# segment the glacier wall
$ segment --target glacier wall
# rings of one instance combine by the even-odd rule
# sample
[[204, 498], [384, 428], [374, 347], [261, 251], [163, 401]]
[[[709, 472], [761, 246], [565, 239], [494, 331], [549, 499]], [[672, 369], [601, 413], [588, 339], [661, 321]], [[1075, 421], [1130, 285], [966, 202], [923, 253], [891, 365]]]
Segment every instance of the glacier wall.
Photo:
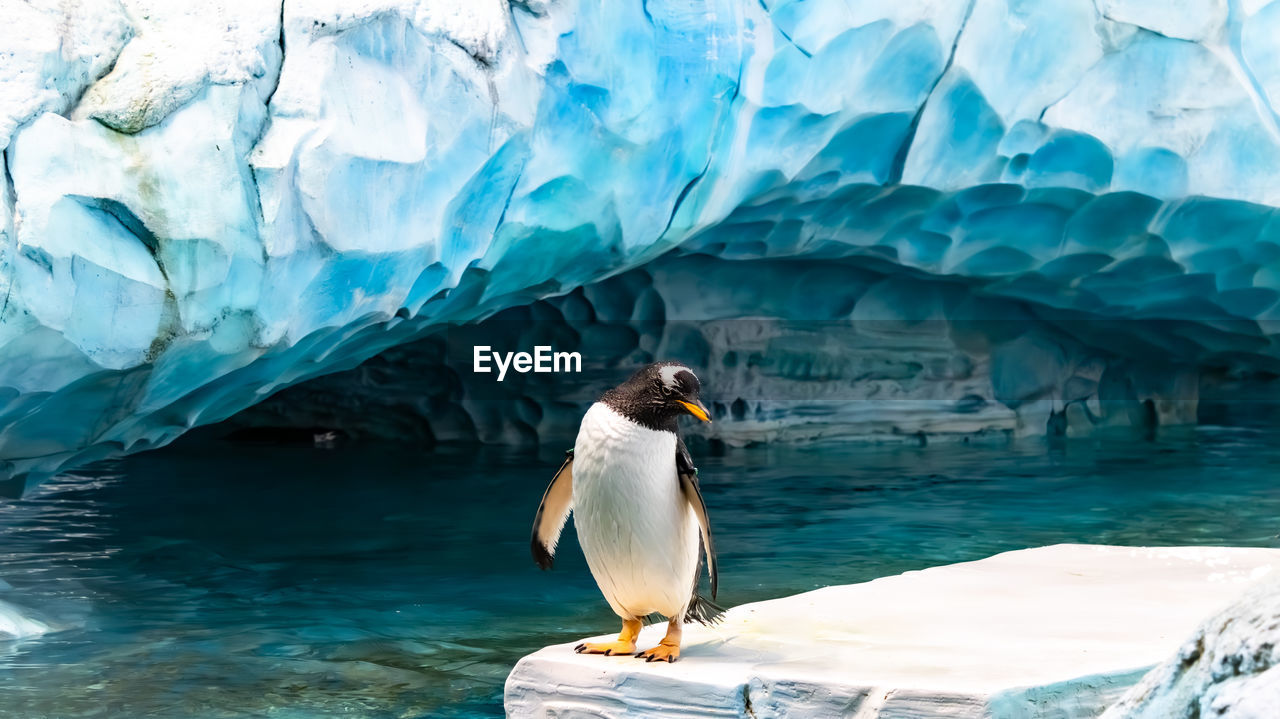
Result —
[[[1028, 302], [979, 296], [966, 282], [904, 275], [888, 264], [867, 263], [867, 258], [727, 260], [720, 256], [675, 253], [565, 294], [504, 310], [478, 323], [448, 328], [386, 351], [351, 370], [330, 374], [286, 389], [216, 427], [217, 434], [243, 439], [329, 442], [344, 437], [406, 440], [428, 446], [438, 442], [497, 443], [506, 445], [571, 444], [583, 412], [602, 393], [630, 373], [659, 358], [678, 359], [699, 370], [714, 423], [685, 426], [689, 439], [733, 447], [771, 441], [860, 441], [926, 444], [935, 441], [1002, 441], [1016, 436], [1079, 437], [1096, 435], [1147, 436], [1163, 426], [1195, 423], [1201, 384], [1195, 365], [1159, 360], [1160, 351], [1135, 337], [1127, 344], [1092, 346], [1075, 339], [1082, 328]], [[530, 349], [541, 344], [582, 355], [582, 373], [508, 373], [502, 383], [472, 370], [472, 346]], [[1087, 323], [1100, 332], [1103, 320]]]
[[733, 260], [802, 260], [961, 283], [995, 321], [1010, 307], [1033, 307], [1085, 345], [1154, 350], [1162, 364], [1276, 371], [1280, 261], [1278, 117], [1280, 1], [1179, 2], [1176, 9], [1136, 0], [785, 2], [658, 0], [598, 4], [558, 0], [358, 0], [218, 1], [197, 6], [148, 0], [0, 0], [0, 9], [27, 31], [0, 38], [0, 138], [5, 170], [0, 209], [0, 470], [13, 478], [166, 443], [192, 427], [222, 420], [293, 383], [346, 368], [447, 323], [467, 322], [601, 280], [677, 249]]

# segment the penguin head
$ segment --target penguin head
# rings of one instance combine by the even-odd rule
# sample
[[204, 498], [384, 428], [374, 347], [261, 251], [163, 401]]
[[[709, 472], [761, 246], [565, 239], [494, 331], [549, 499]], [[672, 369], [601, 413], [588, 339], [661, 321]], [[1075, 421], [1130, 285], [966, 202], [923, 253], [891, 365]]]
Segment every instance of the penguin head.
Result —
[[705, 422], [711, 421], [708, 410], [700, 399], [701, 384], [690, 368], [678, 362], [659, 362], [645, 366], [621, 385], [605, 393], [601, 400], [616, 411], [641, 424], [652, 428], [674, 430], [676, 420], [679, 416], [687, 414]]

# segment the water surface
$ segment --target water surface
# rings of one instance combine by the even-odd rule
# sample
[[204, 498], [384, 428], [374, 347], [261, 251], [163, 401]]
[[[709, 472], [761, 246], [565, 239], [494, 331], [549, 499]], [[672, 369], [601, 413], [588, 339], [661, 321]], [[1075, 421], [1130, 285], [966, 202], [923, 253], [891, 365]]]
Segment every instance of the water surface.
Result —
[[[200, 441], [102, 464], [52, 480], [25, 498], [0, 505], [0, 589], [0, 599], [37, 609], [66, 630], [35, 639], [0, 643], [0, 717], [479, 717], [500, 715], [502, 682], [517, 658], [547, 644], [616, 630], [617, 622], [596, 590], [569, 528], [554, 571], [542, 574], [528, 556], [528, 526], [560, 453], [424, 452], [401, 446], [361, 445], [326, 449]], [[759, 448], [697, 458], [720, 552], [722, 604], [733, 605], [1014, 549], [1060, 542], [1280, 546], [1280, 454], [1268, 429], [1203, 427], [1189, 434], [1152, 441], [1078, 441], [1063, 445]]]

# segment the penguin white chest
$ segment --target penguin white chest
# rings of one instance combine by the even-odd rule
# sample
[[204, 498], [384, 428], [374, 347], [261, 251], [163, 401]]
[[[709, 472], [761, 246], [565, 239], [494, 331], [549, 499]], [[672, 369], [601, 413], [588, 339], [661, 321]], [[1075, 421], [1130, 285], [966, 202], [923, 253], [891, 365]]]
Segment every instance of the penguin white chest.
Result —
[[697, 521], [681, 490], [676, 473], [677, 436], [672, 432], [653, 430], [633, 422], [602, 403], [595, 403], [584, 416], [575, 446], [573, 470], [573, 515], [579, 541], [594, 578], [614, 611], [624, 618], [638, 618], [656, 612], [670, 617], [682, 615], [689, 602], [694, 586], [699, 550]]

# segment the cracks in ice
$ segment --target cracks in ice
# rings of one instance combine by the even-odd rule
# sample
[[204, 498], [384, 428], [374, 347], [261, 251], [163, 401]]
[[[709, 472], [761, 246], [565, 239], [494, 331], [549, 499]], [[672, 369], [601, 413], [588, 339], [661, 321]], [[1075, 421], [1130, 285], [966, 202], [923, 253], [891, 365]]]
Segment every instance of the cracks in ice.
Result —
[[496, 57], [488, 57], [480, 51], [471, 49], [452, 37], [445, 35], [443, 39], [451, 45], [459, 49], [477, 65], [485, 81], [490, 102], [492, 107], [488, 137], [487, 153], [492, 155], [494, 148], [494, 137], [497, 129], [499, 99], [494, 76], [497, 63]]
[[127, 14], [127, 9], [126, 13], [129, 18], [129, 32], [115, 52], [108, 66], [99, 74], [94, 77], [89, 78], [74, 99], [67, 104], [65, 111], [59, 114], [66, 119], [70, 120], [72, 116], [92, 87], [99, 81], [113, 72], [126, 47], [137, 37], [135, 24], [132, 16]]
[[756, 719], [757, 715], [755, 711], [751, 700], [749, 684], [744, 684], [742, 688], [742, 694], [743, 708], [745, 715], [752, 719]]
[[1143, 31], [1167, 39], [1182, 42], [1188, 42], [1194, 44], [1199, 44], [1192, 40], [1171, 36], [1153, 28], [1136, 22], [1118, 19], [1099, 8], [1095, 0], [1094, 9], [1099, 17], [1117, 25], [1127, 25], [1135, 28], [1139, 31]]
[[122, 229], [135, 237], [144, 247], [153, 259], [164, 282], [164, 302], [156, 334], [145, 355], [146, 361], [153, 362], [175, 338], [182, 334], [181, 314], [168, 272], [160, 252], [160, 239], [146, 226], [144, 222], [125, 205], [115, 200], [77, 195], [66, 196], [85, 207], [102, 212], [114, 219]]
[[1233, 71], [1242, 77], [1244, 87], [1255, 107], [1262, 123], [1272, 137], [1280, 142], [1280, 116], [1271, 105], [1264, 90], [1249, 66], [1243, 54], [1243, 24], [1240, 0], [1229, 0], [1227, 23], [1228, 45], [1233, 63]]
[[[707, 159], [703, 167], [681, 190], [673, 204], [667, 220], [662, 230], [657, 237], [658, 241], [665, 238], [684, 202], [697, 184], [707, 176], [714, 158], [715, 139], [714, 135], [708, 149]], [[737, 70], [737, 75], [734, 81], [731, 95], [723, 105], [723, 111], [731, 116], [734, 112], [734, 107], [741, 93], [744, 68], [744, 61], [740, 58]], [[767, 14], [769, 9], [762, 0], [760, 4]], [[652, 21], [645, 2], [645, 15]], [[729, 123], [718, 123], [719, 127], [724, 128]]]
[[[16, 214], [16, 184], [13, 179], [10, 167], [9, 159], [10, 149], [7, 148], [0, 152], [0, 168], [2, 168], [5, 185], [3, 189], [6, 195], [10, 205]], [[11, 230], [15, 224], [11, 216], [10, 221]]]
[[[511, 28], [519, 44], [520, 52], [524, 55], [528, 56], [528, 46], [521, 30], [519, 22], [515, 18], [515, 11], [518, 6], [523, 10], [528, 11], [528, 7], [521, 3], [513, 2], [509, 2], [507, 6], [508, 10], [508, 18], [510, 22]], [[539, 17], [535, 13], [533, 17]]]
[[929, 89], [911, 121], [900, 146], [893, 159], [885, 184], [894, 185], [901, 182], [908, 155], [922, 117], [925, 110], [936, 89], [953, 65], [961, 38], [976, 4], [976, 0], [969, 0], [964, 16], [956, 32], [946, 63]]
[[[1072, 84], [1067, 89], [1045, 105], [1040, 111], [1036, 118], [1037, 122], [1044, 123], [1047, 112], [1071, 95], [1099, 64], [1112, 54], [1121, 50], [1104, 50], [1102, 55], [1095, 63], [1076, 75]], [[1176, 38], [1140, 25], [1118, 21], [1103, 13], [1099, 12], [1099, 17], [1113, 23], [1129, 25], [1136, 28], [1134, 37], [1148, 35], [1166, 40], [1205, 47], [1199, 43], [1182, 38]], [[1128, 42], [1124, 47], [1128, 47], [1132, 43]]]
[[511, 9], [518, 7], [527, 12], [534, 17], [539, 18], [545, 17], [546, 13], [540, 11], [525, 0], [509, 0], [508, 4], [508, 8]]
[[703, 169], [686, 184], [678, 195], [674, 203], [666, 223], [662, 231], [657, 237], [663, 238], [669, 230], [672, 225], [677, 214], [683, 203], [696, 184], [704, 178], [707, 173], [711, 163], [711, 157], [709, 156], [707, 161], [704, 165]]
[[[264, 123], [264, 132], [267, 124], [269, 124], [269, 111], [271, 102], [279, 88], [283, 71], [286, 48], [285, 21], [285, 0], [281, 0], [280, 7], [280, 26], [278, 38], [278, 43], [280, 50], [280, 65], [276, 73], [275, 83], [264, 102], [264, 107], [268, 112], [268, 121]], [[257, 146], [257, 140], [261, 140], [262, 132], [252, 145]]]
[[[1045, 104], [1036, 117], [1036, 121], [1043, 124], [1047, 112], [1074, 92], [1089, 74], [1114, 51], [1108, 51], [1104, 45], [1101, 57], [1082, 72], [1078, 73], [1075, 77], [1069, 88], [1066, 89], [1055, 98]], [[1095, 1], [1094, 10], [1100, 19], [1117, 24], [1132, 25], [1111, 18], [1099, 8]], [[1138, 33], [1142, 32], [1147, 29], [1136, 25], [1131, 26], [1137, 28]], [[1095, 33], [1100, 33], [1097, 22], [1094, 23]]]
[[807, 58], [812, 58], [812, 54], [800, 45], [775, 22], [773, 22], [772, 14], [765, 0], [758, 0], [759, 4], [769, 18], [773, 27], [788, 43], [794, 47], [803, 55]]
[[491, 156], [494, 152], [494, 139], [496, 135], [499, 111], [499, 102], [498, 93], [492, 72], [485, 72], [484, 75], [488, 91], [491, 108], [491, 114], [488, 135], [487, 154]]
[[452, 45], [458, 48], [480, 66], [485, 71], [491, 71], [494, 67], [494, 59], [487, 57], [482, 53], [471, 49], [452, 37], [445, 35], [444, 39]]
[[505, 221], [505, 218], [523, 173], [525, 167], [523, 164], [512, 181], [511, 187], [504, 201], [502, 209], [494, 226], [493, 234], [496, 235], [498, 231], [502, 226]]
[[[8, 159], [9, 151], [7, 147], [0, 155], [0, 165], [3, 169], [4, 191], [11, 213], [7, 222], [6, 235], [8, 248], [17, 246], [15, 215], [17, 211], [16, 188], [10, 169]], [[9, 276], [6, 284], [4, 301], [0, 308], [0, 321], [4, 317], [10, 302], [13, 286], [15, 269], [13, 256], [9, 261]], [[0, 259], [5, 255], [5, 248], [0, 248]]]
[[[256, 136], [250, 144], [243, 160], [245, 170], [242, 174], [251, 185], [255, 204], [257, 225], [261, 230], [266, 223], [261, 190], [259, 185], [256, 171], [249, 159], [261, 143], [272, 123], [272, 102], [281, 84], [286, 53], [285, 0], [281, 0], [280, 7], [278, 43], [280, 50], [280, 62], [275, 74], [273, 86], [263, 102], [264, 118]], [[267, 261], [268, 253], [266, 248], [264, 234], [260, 230], [258, 242], [263, 262]]]
[[[1073, 84], [1058, 96], [1058, 97], [1047, 103], [1041, 109], [1037, 116], [1036, 121], [1043, 124], [1048, 111], [1064, 100], [1074, 92], [1094, 68], [1098, 65], [1095, 63], [1083, 72], [1079, 73], [1074, 80]], [[1106, 58], [1105, 52], [1102, 59]]]
[[67, 194], [67, 198], [78, 203], [86, 208], [100, 211], [110, 216], [125, 230], [136, 238], [147, 250], [156, 262], [162, 274], [166, 273], [159, 257], [159, 239], [132, 210], [122, 203], [113, 199], [74, 194]]

